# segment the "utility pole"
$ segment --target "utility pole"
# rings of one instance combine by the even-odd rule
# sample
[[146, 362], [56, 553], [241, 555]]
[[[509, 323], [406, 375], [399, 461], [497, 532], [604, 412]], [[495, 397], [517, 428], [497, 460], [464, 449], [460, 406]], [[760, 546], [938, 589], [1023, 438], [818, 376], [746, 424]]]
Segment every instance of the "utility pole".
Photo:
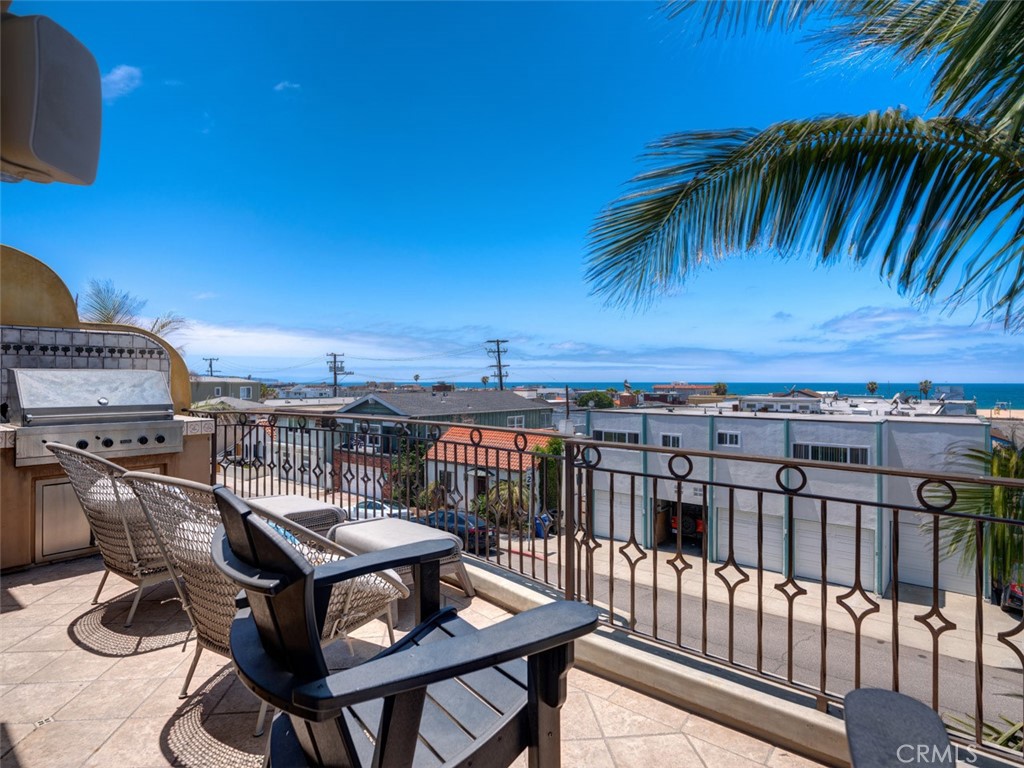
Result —
[[343, 357], [344, 353], [333, 353], [327, 353], [328, 362], [327, 363], [328, 368], [333, 374], [333, 397], [338, 397], [338, 376], [344, 376], [351, 375], [351, 371], [346, 371], [344, 361], [338, 359]]
[[209, 366], [209, 371], [208, 375], [213, 378], [215, 371], [214, 373], [213, 363], [219, 360], [219, 358], [212, 357], [210, 358], [202, 358], [203, 360], [208, 362]]
[[507, 347], [501, 347], [509, 340], [501, 339], [493, 339], [486, 342], [494, 345], [494, 349], [488, 349], [488, 355], [496, 358], [496, 363], [491, 366], [494, 370], [499, 383], [499, 390], [504, 390], [504, 379], [507, 374], [507, 365], [502, 365], [501, 358], [502, 353], [507, 353]]

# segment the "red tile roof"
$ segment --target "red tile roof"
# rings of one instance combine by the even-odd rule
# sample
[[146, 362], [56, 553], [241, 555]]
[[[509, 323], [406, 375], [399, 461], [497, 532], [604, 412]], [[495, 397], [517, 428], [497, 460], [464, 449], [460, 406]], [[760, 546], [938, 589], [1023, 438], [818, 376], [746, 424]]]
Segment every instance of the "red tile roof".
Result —
[[[441, 463], [458, 464], [518, 472], [530, 468], [536, 460], [530, 453], [544, 446], [551, 437], [557, 437], [556, 433], [546, 436], [459, 426], [450, 428], [435, 445], [430, 448], [425, 460]], [[471, 434], [479, 431], [480, 441], [474, 446]]]

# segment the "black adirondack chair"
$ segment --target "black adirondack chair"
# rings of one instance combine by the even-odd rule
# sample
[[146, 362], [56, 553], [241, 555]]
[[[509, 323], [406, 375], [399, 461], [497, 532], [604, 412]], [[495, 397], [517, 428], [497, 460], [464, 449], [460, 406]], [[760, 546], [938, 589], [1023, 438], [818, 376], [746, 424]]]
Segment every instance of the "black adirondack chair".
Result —
[[[455, 550], [449, 541], [421, 542], [313, 568], [279, 535], [227, 489], [216, 490], [223, 522], [212, 547], [215, 563], [246, 592], [231, 632], [231, 651], [240, 679], [258, 696], [282, 711], [271, 728], [270, 763], [279, 768], [310, 765], [343, 768], [424, 766], [507, 767], [526, 749], [531, 768], [557, 768], [560, 764], [560, 710], [566, 696], [566, 675], [573, 662], [573, 641], [596, 628], [598, 612], [590, 606], [569, 602], [545, 605], [479, 631], [468, 624], [450, 608], [440, 609], [439, 564]], [[329, 674], [319, 641], [318, 627], [331, 584], [359, 575], [398, 566], [413, 566], [419, 586], [418, 626], [393, 646], [357, 667]]]
[[938, 714], [926, 705], [904, 694], [882, 689], [856, 689], [845, 696], [845, 728], [850, 752], [852, 768], [879, 768], [902, 765], [939, 766], [943, 768], [954, 768], [957, 762], [957, 751], [951, 744], [946, 728]]

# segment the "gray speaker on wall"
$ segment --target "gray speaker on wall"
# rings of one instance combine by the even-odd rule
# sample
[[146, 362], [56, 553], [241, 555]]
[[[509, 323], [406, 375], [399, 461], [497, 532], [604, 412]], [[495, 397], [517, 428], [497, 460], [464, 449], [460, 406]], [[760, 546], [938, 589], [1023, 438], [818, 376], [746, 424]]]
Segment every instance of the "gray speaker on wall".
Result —
[[91, 184], [95, 179], [99, 156], [102, 102], [100, 73], [94, 57], [75, 37], [50, 19], [42, 16], [15, 17], [5, 13], [0, 21], [0, 155], [3, 179], [7, 181], [27, 180], [46, 183], [55, 181], [83, 185]]

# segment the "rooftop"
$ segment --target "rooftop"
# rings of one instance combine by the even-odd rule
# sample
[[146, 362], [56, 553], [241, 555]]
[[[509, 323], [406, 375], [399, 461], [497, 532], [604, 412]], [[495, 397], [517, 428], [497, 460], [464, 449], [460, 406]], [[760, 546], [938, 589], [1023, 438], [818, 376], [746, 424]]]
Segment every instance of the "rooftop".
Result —
[[363, 404], [375, 402], [383, 405], [399, 415], [415, 418], [447, 416], [457, 414], [536, 410], [551, 410], [550, 404], [542, 400], [528, 399], [511, 390], [455, 390], [443, 393], [431, 392], [381, 392], [370, 394], [341, 409], [341, 412], [358, 411]]
[[[132, 595], [132, 585], [111, 575], [103, 594], [115, 596], [94, 606], [90, 601], [104, 569], [98, 556], [4, 575], [0, 624], [0, 695], [3, 701], [0, 759], [9, 768], [35, 768], [45, 766], [223, 766], [260, 768], [264, 741], [251, 735], [259, 703], [236, 679], [228, 660], [208, 651], [201, 658], [188, 699], [177, 698], [194, 649], [194, 636], [185, 643], [188, 623], [168, 582], [151, 588], [141, 604], [132, 628], [122, 626]], [[708, 768], [807, 767], [817, 765], [787, 751], [577, 669], [569, 674], [567, 702], [563, 710], [563, 765], [596, 768], [644, 768], [665, 763], [670, 755], [672, 765]], [[374, 654], [386, 641], [386, 628], [378, 620], [327, 649], [332, 668], [342, 668]], [[501, 620], [508, 614], [481, 598], [466, 599], [461, 592], [445, 586], [445, 599], [473, 624], [483, 627]], [[400, 606], [397, 632], [411, 627], [411, 607]], [[525, 754], [515, 765], [526, 766]]]

